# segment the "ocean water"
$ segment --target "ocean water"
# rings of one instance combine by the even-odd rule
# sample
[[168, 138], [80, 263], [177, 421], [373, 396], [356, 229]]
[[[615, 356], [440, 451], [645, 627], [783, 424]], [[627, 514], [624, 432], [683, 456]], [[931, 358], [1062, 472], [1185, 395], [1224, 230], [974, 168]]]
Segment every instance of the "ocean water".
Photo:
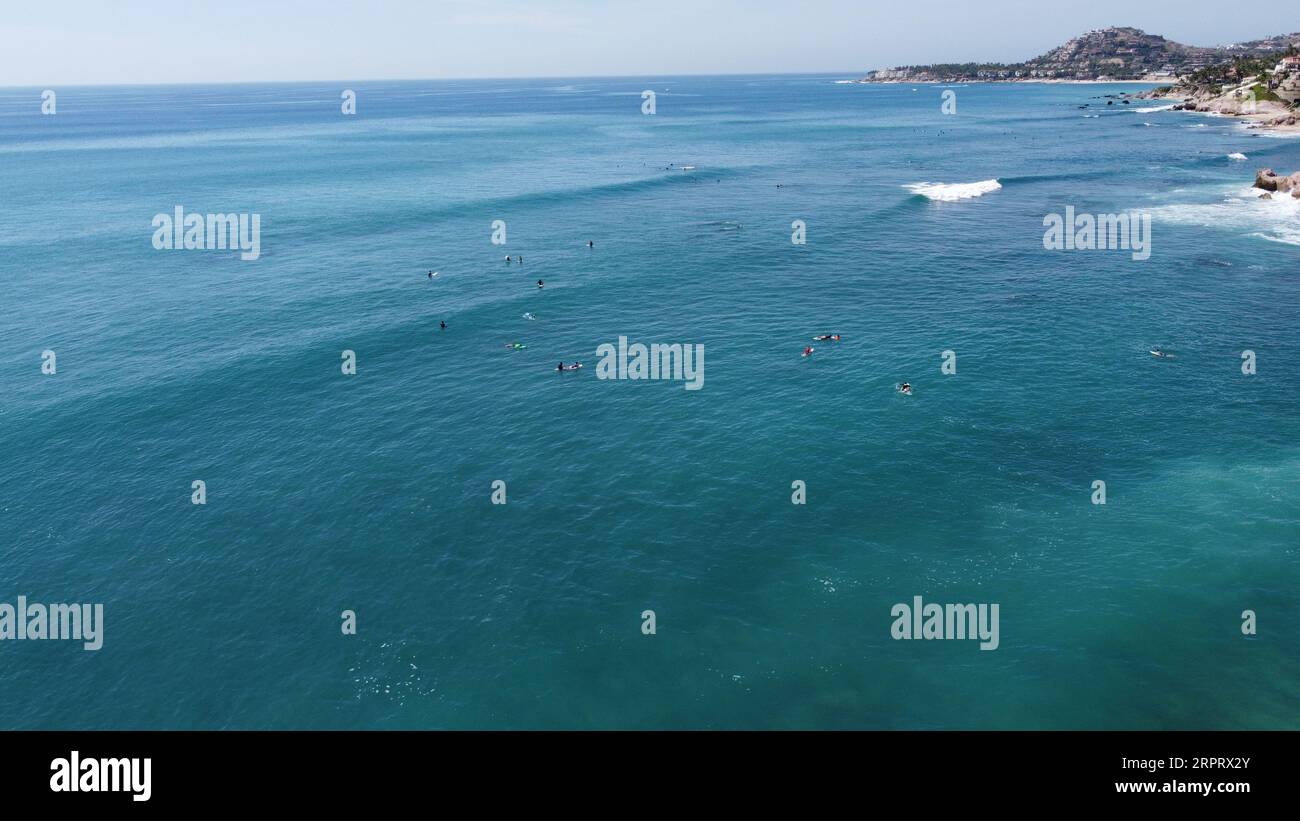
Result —
[[[948, 116], [938, 87], [840, 85], [827, 76], [57, 88], [57, 115], [40, 115], [40, 89], [0, 89], [0, 599], [104, 603], [104, 648], [90, 653], [73, 641], [0, 641], [0, 727], [18, 728], [1300, 728], [1300, 217], [1294, 200], [1257, 201], [1248, 193], [1256, 166], [1300, 171], [1300, 141], [1255, 134], [1230, 121], [1102, 100], [1134, 86], [961, 86]], [[243, 262], [235, 252], [154, 250], [152, 217], [176, 208], [261, 215], [261, 259]], [[999, 604], [1000, 648], [985, 653], [972, 641], [893, 641], [891, 607], [919, 595], [927, 602]], [[1121, 251], [1046, 251], [1042, 219], [1069, 206], [1089, 214], [1144, 210], [1154, 219], [1150, 260]], [[704, 345], [705, 385], [598, 380], [595, 349], [618, 340]], [[820, 333], [841, 333], [845, 341], [799, 354]], [[357, 115], [339, 113], [344, 87], [357, 91]], [[358, 374], [341, 374], [341, 351], [356, 351]], [[207, 505], [191, 505], [192, 481], [207, 482]], [[1258, 635], [1242, 635], [1242, 611], [1257, 612]], [[491, 244], [493, 220], [507, 222], [507, 246]], [[643, 89], [657, 91], [657, 113], [641, 114]], [[792, 221], [807, 222], [807, 245], [791, 243]], [[791, 504], [793, 481], [807, 482], [807, 505]], [[341, 632], [342, 610], [356, 611], [357, 635]], [[655, 610], [657, 634], [642, 635], [642, 611]], [[941, 374], [943, 351], [957, 353], [957, 374]], [[42, 374], [42, 351], [57, 353], [57, 374]], [[587, 363], [578, 374], [554, 374], [557, 361]], [[1257, 374], [1241, 373], [1244, 350], [1257, 353]], [[1091, 504], [1096, 480], [1107, 482], [1107, 505]], [[506, 482], [508, 504], [491, 503], [496, 480]]]

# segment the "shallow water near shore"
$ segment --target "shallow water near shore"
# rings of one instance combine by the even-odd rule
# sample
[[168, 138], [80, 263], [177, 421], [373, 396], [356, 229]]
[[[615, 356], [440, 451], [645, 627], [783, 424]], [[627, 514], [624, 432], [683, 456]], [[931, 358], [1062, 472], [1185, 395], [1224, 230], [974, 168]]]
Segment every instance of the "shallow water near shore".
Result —
[[[1123, 85], [960, 85], [955, 115], [943, 115], [940, 87], [835, 84], [836, 76], [361, 83], [356, 117], [339, 114], [339, 84], [59, 89], [58, 115], [39, 117], [39, 89], [0, 89], [0, 192], [9, 205], [0, 235], [0, 550], [0, 601], [103, 602], [105, 643], [0, 641], [0, 727], [19, 728], [1300, 728], [1300, 499], [1300, 240], [1292, 204], [1252, 198], [1254, 168], [1300, 171], [1300, 142], [1256, 136], [1229, 119], [1104, 105]], [[262, 258], [244, 263], [235, 252], [154, 251], [150, 219], [179, 205], [190, 211], [260, 213]], [[890, 608], [914, 600], [999, 604], [1000, 648], [986, 653], [973, 641], [893, 641]], [[598, 381], [595, 349], [620, 338], [705, 345], [705, 383]], [[1070, 207], [1086, 213], [1151, 212], [1153, 253], [1044, 250], [1043, 217]], [[341, 635], [340, 611], [356, 611], [358, 635]], [[1258, 612], [1258, 636], [1242, 636], [1242, 611]], [[342, 350], [357, 352], [358, 375], [340, 374]], [[207, 482], [208, 504], [190, 504], [192, 480]], [[508, 224], [506, 249], [489, 242], [496, 219]], [[643, 89], [657, 91], [657, 114], [641, 115]], [[807, 506], [790, 504], [793, 481], [807, 482]], [[507, 482], [508, 505], [491, 505], [493, 481]], [[791, 244], [792, 221], [807, 222], [807, 245]], [[642, 611], [656, 611], [657, 635], [641, 634]], [[940, 373], [944, 350], [957, 352], [957, 375]], [[1242, 351], [1257, 353], [1258, 374], [1242, 375]], [[57, 375], [40, 373], [45, 349], [57, 352]], [[1107, 505], [1091, 504], [1094, 481], [1107, 482]], [[558, 361], [587, 363], [582, 373], [556, 375]]]

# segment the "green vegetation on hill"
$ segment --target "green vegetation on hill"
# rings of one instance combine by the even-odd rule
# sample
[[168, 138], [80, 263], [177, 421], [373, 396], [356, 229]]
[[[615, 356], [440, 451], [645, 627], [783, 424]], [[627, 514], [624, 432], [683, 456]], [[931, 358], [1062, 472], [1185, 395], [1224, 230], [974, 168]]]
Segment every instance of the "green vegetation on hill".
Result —
[[1188, 77], [1186, 82], [1193, 86], [1201, 86], [1222, 85], [1242, 81], [1248, 78], [1264, 76], [1274, 67], [1283, 55], [1281, 52], [1261, 57], [1238, 58], [1231, 61], [1210, 66], [1195, 72]]
[[1260, 83], [1256, 83], [1251, 90], [1254, 95], [1254, 99], [1258, 101], [1262, 101], [1285, 102], [1265, 85]]

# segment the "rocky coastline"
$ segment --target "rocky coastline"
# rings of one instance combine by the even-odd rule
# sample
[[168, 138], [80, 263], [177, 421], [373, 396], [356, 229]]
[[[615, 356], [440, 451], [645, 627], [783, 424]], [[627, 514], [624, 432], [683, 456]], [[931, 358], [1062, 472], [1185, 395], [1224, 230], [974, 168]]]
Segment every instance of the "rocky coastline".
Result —
[[1174, 102], [1173, 110], [1239, 118], [1252, 123], [1248, 127], [1275, 131], [1300, 133], [1300, 111], [1284, 102], [1269, 100], [1257, 100], [1244, 89], [1221, 91], [1173, 86], [1135, 95], [1139, 98]]
[[1293, 198], [1300, 199], [1300, 171], [1289, 175], [1279, 175], [1270, 168], [1257, 170], [1254, 188], [1262, 190], [1261, 199], [1274, 199], [1274, 195], [1289, 195]]

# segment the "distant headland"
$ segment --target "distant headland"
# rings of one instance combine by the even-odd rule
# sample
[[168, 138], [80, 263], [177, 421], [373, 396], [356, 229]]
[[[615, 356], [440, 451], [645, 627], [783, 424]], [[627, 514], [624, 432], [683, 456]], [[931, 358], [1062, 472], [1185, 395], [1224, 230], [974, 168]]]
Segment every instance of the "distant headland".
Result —
[[1188, 46], [1135, 28], [1112, 27], [1086, 33], [1043, 55], [1020, 63], [949, 63], [898, 67], [873, 71], [856, 82], [883, 83], [1054, 82], [1141, 82], [1174, 83], [1215, 67], [1227, 67], [1240, 60], [1271, 60], [1275, 63], [1285, 56], [1296, 55], [1300, 46], [1300, 33], [1276, 36], [1247, 42], [1216, 47]]
[[1134, 28], [1112, 27], [1084, 34], [1041, 56], [1022, 63], [973, 63], [908, 66], [873, 71], [862, 79], [842, 82], [869, 83], [1157, 83], [1161, 86], [1142, 93], [1117, 95], [1125, 105], [1131, 97], [1174, 101], [1167, 108], [1250, 119], [1252, 127], [1300, 132], [1300, 32], [1219, 47], [1192, 47]]

